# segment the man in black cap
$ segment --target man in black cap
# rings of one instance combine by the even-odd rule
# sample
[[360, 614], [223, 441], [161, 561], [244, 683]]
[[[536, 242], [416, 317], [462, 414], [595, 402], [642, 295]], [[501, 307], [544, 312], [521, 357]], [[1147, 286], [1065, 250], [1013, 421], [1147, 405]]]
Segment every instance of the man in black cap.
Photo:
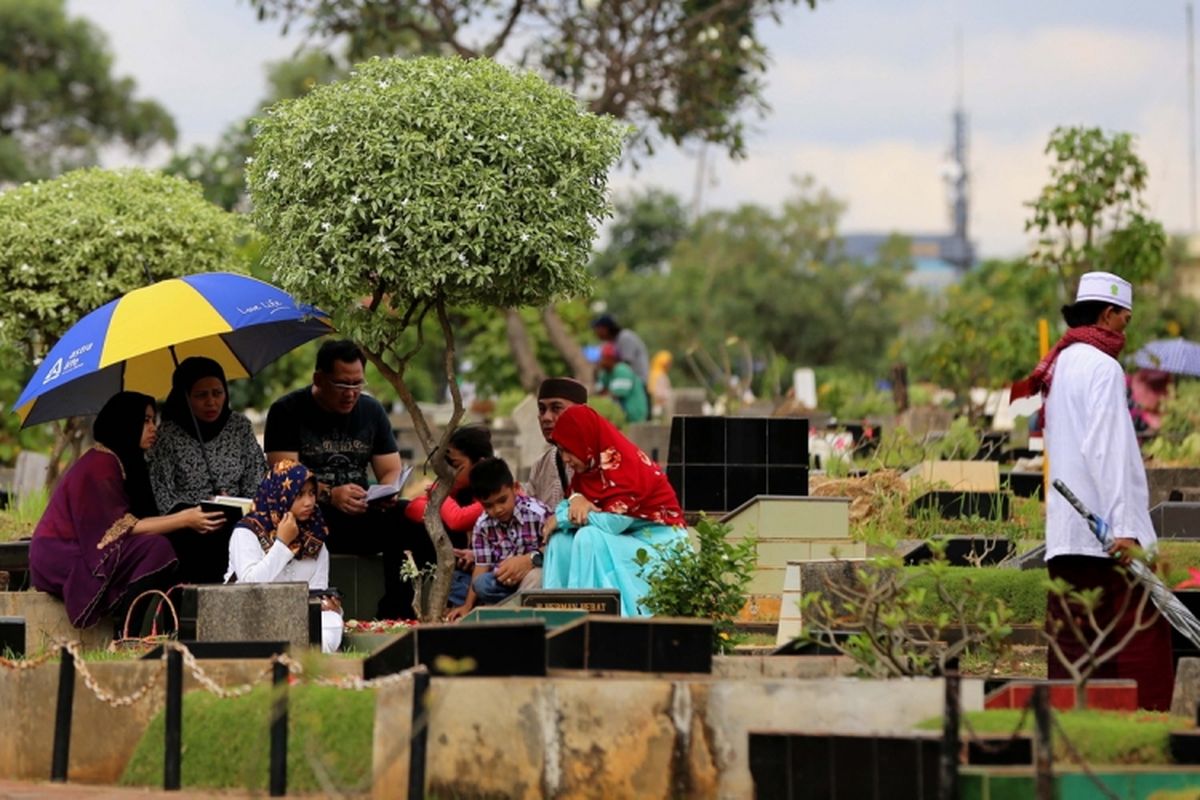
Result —
[[[588, 390], [584, 384], [571, 378], [547, 378], [541, 383], [538, 393], [539, 424], [544, 437], [549, 443], [558, 418], [566, 409], [576, 405], [586, 405], [588, 398]], [[568, 487], [573, 473], [564, 463], [556, 447], [551, 446], [532, 465], [526, 488], [531, 495], [541, 501], [552, 510], [569, 494]]]

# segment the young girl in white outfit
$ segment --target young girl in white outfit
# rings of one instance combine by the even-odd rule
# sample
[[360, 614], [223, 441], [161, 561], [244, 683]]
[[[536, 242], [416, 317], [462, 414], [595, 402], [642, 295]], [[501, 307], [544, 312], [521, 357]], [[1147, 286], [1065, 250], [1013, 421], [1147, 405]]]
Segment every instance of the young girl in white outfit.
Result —
[[[316, 502], [316, 479], [306, 467], [293, 461], [285, 460], [275, 465], [259, 487], [251, 512], [241, 519], [232, 534], [229, 546], [229, 566], [225, 577], [226, 583], [305, 582], [312, 591], [328, 589], [329, 555], [324, 544], [328, 530]], [[331, 595], [322, 598], [322, 651], [336, 652], [342, 639], [343, 623], [340, 602]]]

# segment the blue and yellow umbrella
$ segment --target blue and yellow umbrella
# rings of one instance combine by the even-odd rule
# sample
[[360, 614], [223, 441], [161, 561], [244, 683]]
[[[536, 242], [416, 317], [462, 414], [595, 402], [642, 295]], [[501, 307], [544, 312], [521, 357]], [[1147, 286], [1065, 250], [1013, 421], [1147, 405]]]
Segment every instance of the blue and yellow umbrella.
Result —
[[289, 294], [267, 283], [242, 275], [227, 273], [200, 273], [153, 284], [133, 291], [91, 313], [74, 325], [50, 351], [14, 405], [24, 426], [72, 416], [94, 414], [119, 390], [133, 390], [161, 399], [169, 392], [175, 364], [190, 356], [205, 356], [220, 362], [229, 379], [248, 378], [290, 350], [333, 330], [328, 315], [312, 306], [296, 302]]

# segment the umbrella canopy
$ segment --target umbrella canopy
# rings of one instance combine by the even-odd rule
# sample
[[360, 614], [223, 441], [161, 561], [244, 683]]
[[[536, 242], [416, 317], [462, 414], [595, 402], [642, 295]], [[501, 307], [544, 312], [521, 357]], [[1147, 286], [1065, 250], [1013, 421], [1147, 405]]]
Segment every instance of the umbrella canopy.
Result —
[[133, 291], [85, 316], [64, 335], [42, 362], [14, 406], [24, 426], [66, 417], [96, 413], [112, 395], [126, 389], [162, 398], [169, 392], [175, 364], [190, 356], [204, 356], [220, 362], [229, 379], [250, 377], [286, 352], [333, 330], [327, 314], [309, 305], [297, 303], [289, 294], [267, 283], [242, 275], [227, 273], [200, 273], [153, 284]]
[[1180, 338], [1153, 341], [1142, 348], [1134, 355], [1134, 364], [1141, 368], [1158, 370], [1183, 375], [1200, 376], [1200, 344]]

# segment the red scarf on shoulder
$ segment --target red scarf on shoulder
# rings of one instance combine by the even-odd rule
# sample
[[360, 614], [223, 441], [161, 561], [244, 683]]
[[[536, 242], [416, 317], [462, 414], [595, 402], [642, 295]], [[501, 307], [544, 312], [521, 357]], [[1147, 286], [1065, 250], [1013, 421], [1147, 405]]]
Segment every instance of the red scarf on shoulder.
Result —
[[551, 438], [556, 445], [585, 463], [585, 469], [574, 474], [570, 489], [581, 494], [605, 512], [630, 516], [670, 526], [683, 526], [685, 522], [675, 492], [659, 467], [642, 451], [625, 437], [609, 422], [588, 406], [579, 405], [567, 409], [557, 420]]
[[1116, 332], [1094, 325], [1088, 325], [1068, 329], [1063, 336], [1040, 361], [1029, 376], [1013, 384], [1010, 394], [1010, 401], [1038, 394], [1049, 395], [1055, 362], [1063, 350], [1074, 344], [1080, 343], [1089, 344], [1115, 359], [1124, 347], [1126, 340], [1125, 334]]

